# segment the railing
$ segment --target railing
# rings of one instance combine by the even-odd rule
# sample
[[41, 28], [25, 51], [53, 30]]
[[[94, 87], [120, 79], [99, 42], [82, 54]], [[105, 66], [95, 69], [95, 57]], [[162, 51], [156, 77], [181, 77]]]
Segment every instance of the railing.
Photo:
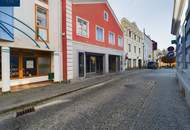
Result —
[[[19, 31], [25, 35], [29, 38], [34, 42], [36, 46], [40, 48], [39, 44], [37, 43], [35, 39], [34, 39], [25, 32], [20, 29], [19, 28], [4, 21], [0, 20], [0, 28], [4, 30], [10, 37], [14, 39], [14, 37], [12, 33], [5, 27], [7, 26], [4, 26], [4, 24], [13, 28]], [[27, 28], [40, 38], [44, 44], [45, 44], [48, 49], [49, 49], [49, 47], [46, 41], [33, 29], [25, 23], [17, 18], [4, 12], [0, 10], [0, 13], [5, 15], [8, 16], [8, 17], [13, 19], [25, 26]]]

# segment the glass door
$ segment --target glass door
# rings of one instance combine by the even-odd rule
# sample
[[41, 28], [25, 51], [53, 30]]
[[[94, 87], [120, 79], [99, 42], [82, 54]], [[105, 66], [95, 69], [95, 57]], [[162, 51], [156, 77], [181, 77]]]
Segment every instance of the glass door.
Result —
[[79, 77], [84, 77], [85, 75], [85, 53], [83, 52], [79, 52]]

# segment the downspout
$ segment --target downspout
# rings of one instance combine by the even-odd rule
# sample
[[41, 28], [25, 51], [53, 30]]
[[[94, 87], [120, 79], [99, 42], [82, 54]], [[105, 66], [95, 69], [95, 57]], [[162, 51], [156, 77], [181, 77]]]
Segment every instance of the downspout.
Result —
[[67, 81], [67, 38], [66, 25], [67, 27], [66, 22], [66, 1], [68, 0], [62, 0], [62, 45], [63, 59], [63, 80], [66, 81]]

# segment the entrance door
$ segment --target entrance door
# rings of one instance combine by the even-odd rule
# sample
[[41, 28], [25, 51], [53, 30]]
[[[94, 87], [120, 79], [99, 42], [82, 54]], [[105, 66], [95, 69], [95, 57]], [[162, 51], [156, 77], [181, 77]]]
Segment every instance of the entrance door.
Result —
[[79, 52], [79, 77], [84, 77], [85, 75], [85, 71], [84, 73], [85, 69], [85, 56], [84, 52]]
[[139, 69], [143, 68], [142, 67], [142, 60], [140, 58], [138, 62]]
[[96, 65], [97, 69], [96, 68], [97, 72], [98, 73], [103, 73], [103, 56], [97, 56], [97, 67]]

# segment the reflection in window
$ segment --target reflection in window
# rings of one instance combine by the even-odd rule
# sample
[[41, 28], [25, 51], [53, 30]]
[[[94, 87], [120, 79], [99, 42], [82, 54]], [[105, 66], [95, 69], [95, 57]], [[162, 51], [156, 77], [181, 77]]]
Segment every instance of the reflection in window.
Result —
[[10, 77], [13, 78], [18, 78], [19, 76], [19, 56], [17, 55], [11, 55], [10, 58]]
[[[48, 40], [48, 35], [47, 37], [48, 33], [48, 19], [47, 21], [48, 15], [47, 17], [48, 13], [47, 9], [43, 8], [39, 6], [35, 7], [37, 8], [36, 11], [37, 11], [36, 14], [37, 15], [36, 18], [37, 16], [36, 21], [37, 19], [36, 24], [37, 24], [36, 26], [38, 35], [40, 35], [44, 40]], [[39, 39], [39, 36], [37, 36], [37, 39]]]
[[39, 73], [40, 77], [42, 75], [48, 75], [49, 72], [50, 74], [50, 58], [48, 57], [39, 57], [38, 60], [38, 65]]
[[88, 27], [89, 29], [88, 24], [88, 22], [80, 18], [77, 18], [77, 35], [81, 36], [88, 37], [89, 33], [88, 35]]

